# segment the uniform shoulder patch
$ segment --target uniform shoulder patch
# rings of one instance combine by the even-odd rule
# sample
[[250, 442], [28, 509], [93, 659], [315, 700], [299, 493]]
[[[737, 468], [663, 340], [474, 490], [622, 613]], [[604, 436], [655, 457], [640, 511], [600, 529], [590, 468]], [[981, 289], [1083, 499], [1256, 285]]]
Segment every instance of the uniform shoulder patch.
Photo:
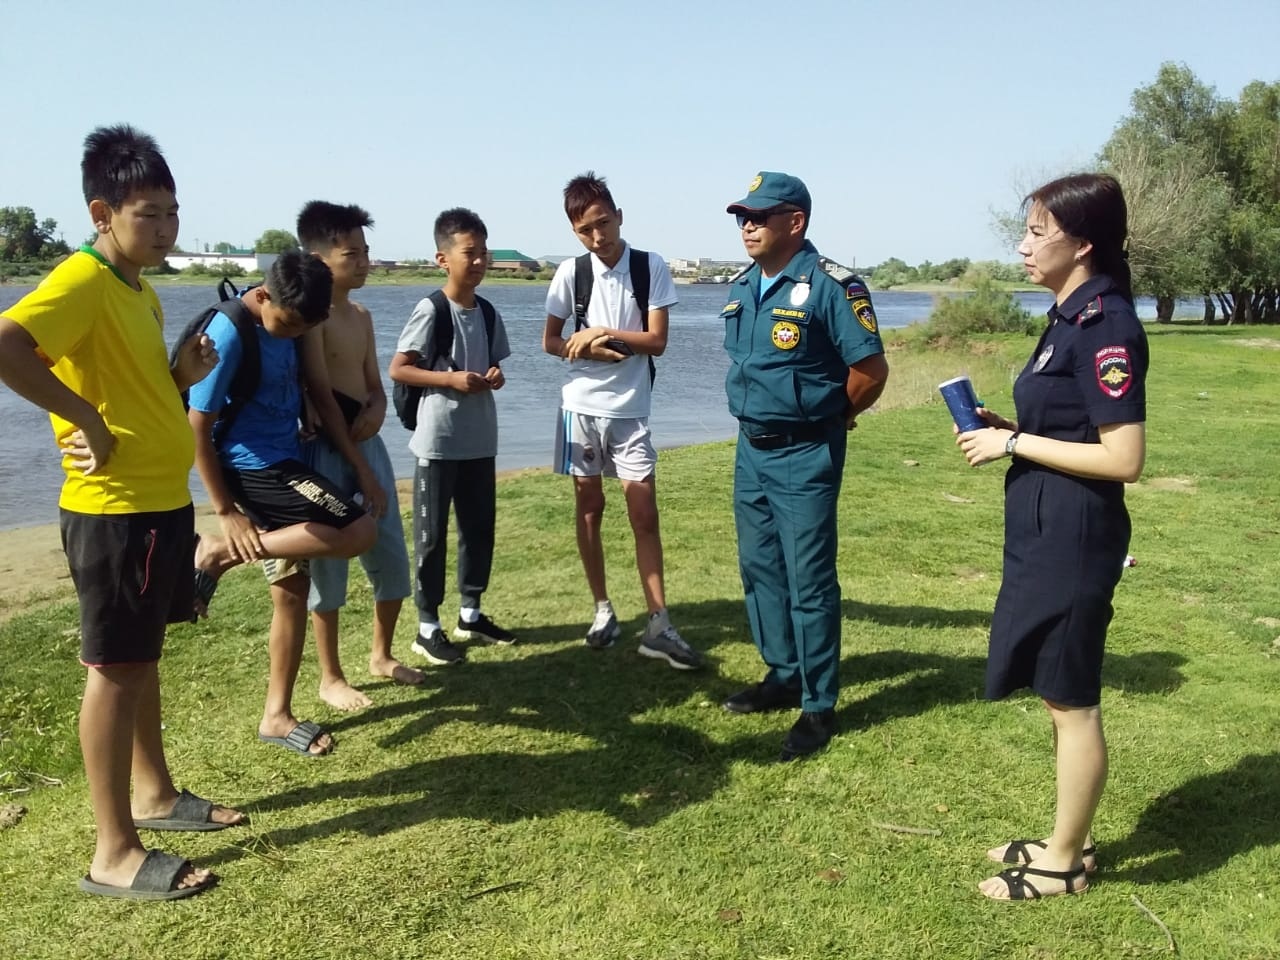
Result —
[[1087, 321], [1095, 317], [1100, 316], [1103, 312], [1102, 298], [1099, 296], [1090, 301], [1080, 313], [1076, 316], [1075, 320], [1076, 324], [1081, 325]]
[[1095, 353], [1095, 372], [1098, 386], [1105, 395], [1113, 399], [1118, 399], [1124, 396], [1132, 386], [1133, 378], [1131, 359], [1127, 347], [1120, 345], [1113, 345], [1102, 348]]

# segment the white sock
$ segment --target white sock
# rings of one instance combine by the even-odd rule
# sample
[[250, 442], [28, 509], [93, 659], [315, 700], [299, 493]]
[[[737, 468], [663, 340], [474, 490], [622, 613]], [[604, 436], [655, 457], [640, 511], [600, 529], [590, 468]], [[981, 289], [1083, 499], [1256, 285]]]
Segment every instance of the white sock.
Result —
[[463, 622], [468, 624], [473, 623], [478, 620], [480, 613], [479, 609], [475, 607], [470, 607], [464, 606], [460, 608], [460, 618]]
[[608, 599], [596, 602], [596, 607], [597, 613], [611, 614], [613, 611], [611, 601]]
[[441, 629], [441, 624], [437, 621], [422, 620], [419, 625], [421, 637], [429, 637], [435, 631]]

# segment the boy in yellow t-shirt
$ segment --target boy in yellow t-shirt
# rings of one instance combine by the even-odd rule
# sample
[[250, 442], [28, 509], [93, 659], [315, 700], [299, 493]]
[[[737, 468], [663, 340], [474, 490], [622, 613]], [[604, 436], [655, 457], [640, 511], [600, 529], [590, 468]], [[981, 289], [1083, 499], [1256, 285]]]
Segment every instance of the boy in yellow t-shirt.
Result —
[[161, 733], [158, 664], [167, 623], [192, 619], [193, 513], [187, 482], [195, 451], [179, 392], [208, 374], [217, 357], [203, 334], [184, 342], [171, 370], [166, 355], [160, 304], [140, 269], [161, 264], [177, 238], [178, 211], [172, 174], [153, 139], [127, 126], [95, 129], [86, 139], [82, 166], [84, 194], [97, 235], [94, 243], [69, 256], [33, 291], [0, 316], [0, 381], [50, 414], [66, 477], [59, 501], [63, 544], [80, 603], [81, 661], [89, 668], [80, 716], [80, 739], [97, 831], [94, 858], [79, 887], [90, 894], [137, 899], [178, 899], [209, 889], [216, 877], [185, 859], [142, 846], [137, 829], [212, 831], [243, 822], [243, 814], [175, 789], [164, 756]]

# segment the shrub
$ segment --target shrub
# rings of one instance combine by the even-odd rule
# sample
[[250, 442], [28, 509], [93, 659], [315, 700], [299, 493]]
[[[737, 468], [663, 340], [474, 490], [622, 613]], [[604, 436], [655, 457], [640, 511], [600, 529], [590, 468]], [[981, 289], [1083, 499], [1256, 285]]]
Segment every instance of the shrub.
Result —
[[1035, 332], [1034, 322], [1029, 312], [1024, 309], [1011, 292], [1001, 289], [990, 275], [980, 274], [972, 279], [972, 290], [966, 294], [938, 296], [926, 327], [926, 338], [931, 341], [947, 339], [962, 340], [975, 334], [1019, 332], [1030, 335]]

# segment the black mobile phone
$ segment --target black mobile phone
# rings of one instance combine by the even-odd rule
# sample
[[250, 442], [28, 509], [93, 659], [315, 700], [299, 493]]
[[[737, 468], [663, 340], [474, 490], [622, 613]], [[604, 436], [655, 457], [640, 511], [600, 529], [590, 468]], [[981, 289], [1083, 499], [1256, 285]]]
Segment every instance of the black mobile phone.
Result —
[[616, 338], [610, 338], [605, 341], [605, 347], [625, 356], [630, 356], [634, 355], [634, 349], [623, 340]]

